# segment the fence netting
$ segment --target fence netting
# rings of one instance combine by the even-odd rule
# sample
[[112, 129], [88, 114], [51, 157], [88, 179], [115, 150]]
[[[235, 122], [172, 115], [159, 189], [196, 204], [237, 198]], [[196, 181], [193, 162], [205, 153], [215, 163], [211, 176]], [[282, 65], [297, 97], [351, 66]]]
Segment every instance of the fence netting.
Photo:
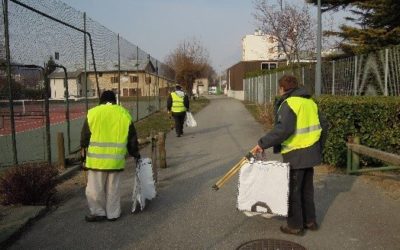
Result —
[[[352, 96], [365, 95], [376, 96], [380, 95], [387, 96], [400, 96], [400, 46], [394, 46], [366, 54], [328, 61], [322, 62], [322, 75], [321, 90], [322, 94]], [[279, 78], [285, 74], [290, 74], [295, 75], [298, 79], [300, 84], [304, 86], [311, 94], [315, 94], [315, 64], [310, 64], [291, 69], [287, 69], [255, 77], [247, 78], [244, 81], [244, 95], [246, 100], [261, 104], [274, 100], [277, 93], [276, 89], [278, 85]]]
[[[174, 72], [167, 66], [134, 44], [77, 10], [58, 0], [39, 1], [35, 0], [2, 0], [0, 16], [0, 124], [0, 167], [24, 162], [50, 160], [55, 163], [57, 156], [57, 134], [64, 133], [66, 154], [72, 153], [79, 149], [80, 132], [88, 109], [97, 105], [99, 96], [105, 90], [112, 90], [118, 95], [118, 102], [129, 110], [135, 122], [165, 107], [167, 94], [174, 85]], [[11, 82], [7, 80], [6, 40], [9, 39]], [[46, 100], [48, 96], [49, 110], [46, 112]], [[5, 20], [5, 6], [8, 10]], [[48, 119], [50, 126], [45, 126]], [[8, 35], [5, 31], [8, 26]]]

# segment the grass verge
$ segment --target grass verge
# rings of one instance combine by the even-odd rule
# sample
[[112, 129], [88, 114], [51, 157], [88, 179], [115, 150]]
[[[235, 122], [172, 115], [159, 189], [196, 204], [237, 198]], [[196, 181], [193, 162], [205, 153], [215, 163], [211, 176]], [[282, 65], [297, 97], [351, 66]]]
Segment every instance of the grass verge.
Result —
[[[148, 117], [135, 123], [135, 127], [138, 134], [138, 138], [145, 138], [150, 136], [151, 132], [157, 133], [162, 131], [166, 133], [169, 132], [174, 125], [174, 121], [173, 120], [168, 113], [164, 110], [151, 115]], [[190, 109], [192, 113], [196, 113], [209, 104], [209, 100], [201, 96], [200, 98], [190, 101]]]
[[243, 101], [243, 103], [246, 108], [249, 112], [255, 119], [258, 122], [263, 125], [264, 130], [268, 130], [272, 128], [274, 123], [273, 106], [272, 104], [268, 104], [258, 105], [254, 103], [246, 101]]

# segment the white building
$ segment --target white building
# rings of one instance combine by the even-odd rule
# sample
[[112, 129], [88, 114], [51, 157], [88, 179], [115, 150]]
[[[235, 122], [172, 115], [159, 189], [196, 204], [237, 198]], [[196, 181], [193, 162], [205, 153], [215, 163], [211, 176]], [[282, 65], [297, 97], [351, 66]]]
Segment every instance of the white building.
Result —
[[199, 96], [202, 95], [207, 94], [208, 92], [209, 82], [207, 78], [199, 78], [195, 80], [193, 84], [192, 93]]
[[267, 61], [283, 59], [284, 58], [278, 43], [274, 36], [264, 34], [260, 31], [256, 31], [253, 35], [247, 35], [242, 38], [242, 61], [254, 61], [265, 60]]
[[[50, 99], [63, 99], [65, 98], [65, 94], [64, 81], [65, 75], [63, 71], [58, 71], [54, 72], [49, 75], [50, 83], [51, 95]], [[81, 71], [76, 71], [72, 72], [68, 72], [67, 74], [68, 80], [68, 87], [69, 97], [72, 98], [81, 97], [82, 95], [82, 89], [83, 75]]]

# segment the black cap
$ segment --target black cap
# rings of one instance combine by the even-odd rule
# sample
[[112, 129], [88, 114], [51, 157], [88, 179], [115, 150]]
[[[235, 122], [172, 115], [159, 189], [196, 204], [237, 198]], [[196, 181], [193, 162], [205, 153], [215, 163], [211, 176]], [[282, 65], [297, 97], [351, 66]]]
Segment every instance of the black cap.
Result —
[[110, 90], [107, 90], [103, 92], [100, 98], [100, 104], [105, 104], [109, 102], [113, 104], [116, 104], [116, 96], [114, 92]]

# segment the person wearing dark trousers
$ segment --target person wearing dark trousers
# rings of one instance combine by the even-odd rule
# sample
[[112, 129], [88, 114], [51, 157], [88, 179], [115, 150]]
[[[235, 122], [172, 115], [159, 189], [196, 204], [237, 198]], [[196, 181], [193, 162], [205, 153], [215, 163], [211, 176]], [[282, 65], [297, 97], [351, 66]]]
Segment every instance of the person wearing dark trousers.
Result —
[[265, 149], [272, 147], [274, 148], [274, 153], [282, 153], [283, 162], [290, 164], [289, 189], [289, 205], [288, 210], [287, 225], [281, 226], [280, 230], [285, 234], [304, 235], [304, 229], [314, 230], [318, 229], [314, 200], [314, 192], [313, 179], [314, 171], [313, 167], [319, 165], [322, 161], [322, 153], [324, 144], [327, 136], [328, 124], [326, 120], [319, 110], [317, 105], [305, 89], [298, 86], [298, 81], [294, 76], [286, 75], [279, 79], [279, 91], [280, 97], [275, 104], [275, 125], [273, 129], [259, 140], [255, 150], [257, 152], [261, 152]]
[[168, 112], [170, 112], [175, 122], [175, 129], [177, 137], [181, 137], [183, 134], [183, 128], [186, 115], [186, 111], [189, 111], [189, 99], [187, 95], [182, 91], [182, 87], [180, 85], [176, 85], [175, 90], [175, 91], [171, 93], [168, 97], [167, 102], [167, 106]]

